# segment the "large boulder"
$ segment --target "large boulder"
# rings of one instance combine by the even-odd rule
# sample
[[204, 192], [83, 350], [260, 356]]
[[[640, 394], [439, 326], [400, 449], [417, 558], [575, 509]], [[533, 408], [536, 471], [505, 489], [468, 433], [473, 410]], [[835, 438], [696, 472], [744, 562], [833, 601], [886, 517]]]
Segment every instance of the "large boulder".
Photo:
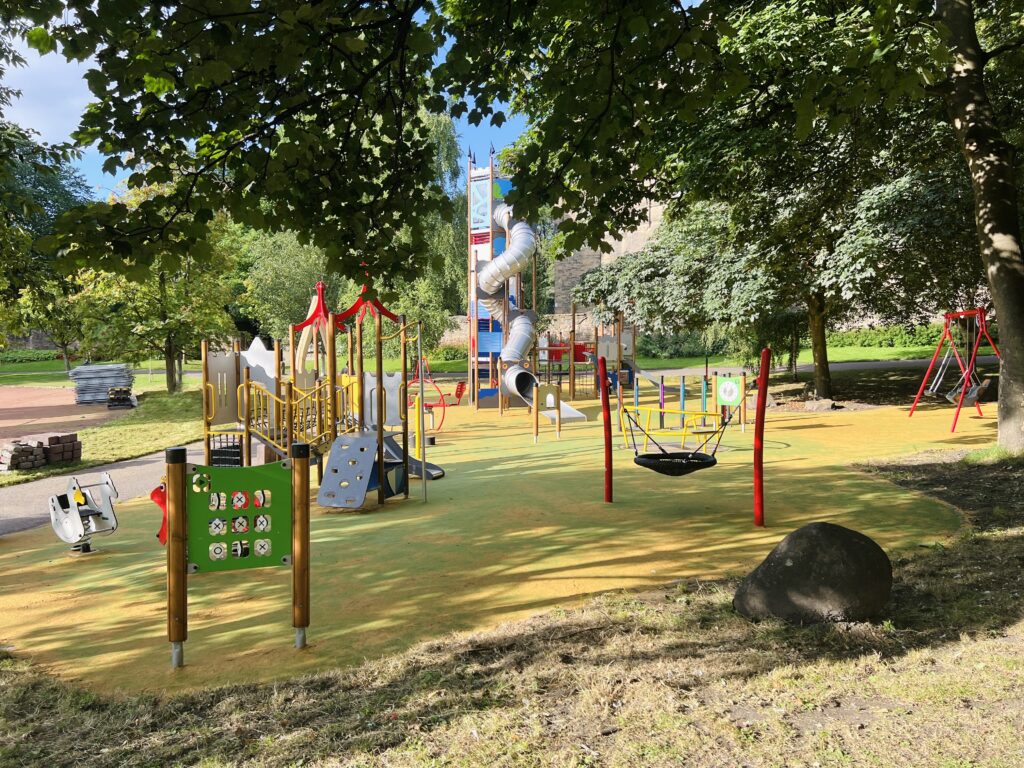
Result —
[[773, 617], [796, 623], [814, 623], [830, 621], [862, 621], [877, 617], [889, 600], [892, 584], [892, 567], [889, 558], [879, 545], [862, 533], [831, 523], [818, 522], [806, 525], [787, 535], [755, 569], [739, 585], [733, 601], [734, 610], [754, 621]]

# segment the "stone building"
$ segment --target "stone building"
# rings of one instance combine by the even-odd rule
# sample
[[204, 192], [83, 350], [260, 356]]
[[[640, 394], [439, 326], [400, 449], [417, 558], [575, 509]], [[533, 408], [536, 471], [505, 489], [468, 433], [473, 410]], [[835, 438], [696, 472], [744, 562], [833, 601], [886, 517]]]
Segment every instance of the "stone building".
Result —
[[556, 314], [568, 313], [571, 309], [571, 292], [586, 272], [614, 261], [624, 254], [640, 250], [652, 236], [663, 216], [664, 206], [658, 203], [649, 203], [648, 208], [648, 220], [637, 229], [627, 233], [619, 240], [608, 240], [612, 246], [612, 252], [602, 253], [593, 249], [584, 249], [555, 264], [554, 281], [554, 310]]

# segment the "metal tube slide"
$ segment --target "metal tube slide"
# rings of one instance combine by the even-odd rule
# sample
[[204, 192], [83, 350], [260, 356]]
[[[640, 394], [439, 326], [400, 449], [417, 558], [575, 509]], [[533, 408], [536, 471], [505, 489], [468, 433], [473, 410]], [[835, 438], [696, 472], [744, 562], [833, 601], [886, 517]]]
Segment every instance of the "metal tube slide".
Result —
[[[506, 281], [527, 268], [537, 247], [536, 235], [527, 223], [513, 221], [511, 207], [500, 202], [494, 209], [493, 219], [500, 227], [508, 229], [509, 234], [505, 250], [481, 268], [478, 277], [478, 284], [481, 290], [490, 296], [479, 300], [490, 314], [504, 324], [504, 288]], [[536, 377], [519, 363], [526, 358], [536, 339], [536, 328], [531, 316], [511, 307], [507, 320], [508, 338], [500, 353], [501, 360], [510, 364], [502, 378], [506, 390], [517, 394], [527, 403], [532, 405], [533, 388], [537, 381]]]

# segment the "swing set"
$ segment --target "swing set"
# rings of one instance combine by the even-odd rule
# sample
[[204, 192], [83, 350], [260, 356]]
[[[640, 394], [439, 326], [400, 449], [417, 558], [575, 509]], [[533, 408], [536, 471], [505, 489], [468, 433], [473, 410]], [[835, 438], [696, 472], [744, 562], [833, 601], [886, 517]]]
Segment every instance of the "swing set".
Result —
[[[924, 394], [935, 395], [940, 393], [944, 379], [954, 360], [961, 374], [956, 384], [945, 396], [948, 401], [957, 405], [950, 432], [955, 432], [961, 409], [965, 405], [975, 407], [979, 416], [983, 415], [979, 400], [990, 384], [990, 379], [981, 380], [976, 371], [976, 361], [983, 337], [989, 343], [997, 357], [1001, 357], [997, 346], [989, 333], [985, 308], [976, 308], [971, 310], [945, 313], [943, 331], [927, 370], [910, 410], [911, 417]], [[968, 327], [968, 341], [973, 340], [970, 346], [970, 356], [965, 359], [960, 353], [952, 333], [953, 322], [964, 321]], [[942, 359], [936, 367], [941, 353]]]
[[[657, 441], [628, 409], [621, 410], [628, 422], [629, 436], [634, 452], [634, 464], [668, 476], [684, 476], [700, 470], [712, 467], [717, 464], [716, 454], [725, 431], [728, 427], [736, 410], [731, 411], [724, 420], [720, 420], [717, 426], [707, 433], [707, 437], [693, 450], [685, 450], [685, 436], [678, 451], [669, 451]], [[637, 445], [634, 429], [638, 430], [644, 434], [644, 453], [641, 453]], [[648, 442], [653, 442], [660, 452], [646, 452]], [[709, 454], [703, 451], [714, 439], [714, 445]], [[706, 414], [714, 417], [718, 414]]]

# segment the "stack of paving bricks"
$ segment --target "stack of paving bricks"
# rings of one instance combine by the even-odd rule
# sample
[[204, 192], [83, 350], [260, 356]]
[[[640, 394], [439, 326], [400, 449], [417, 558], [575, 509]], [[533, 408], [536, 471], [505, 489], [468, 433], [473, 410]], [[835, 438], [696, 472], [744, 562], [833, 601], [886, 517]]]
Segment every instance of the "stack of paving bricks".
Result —
[[30, 470], [44, 466], [47, 462], [43, 443], [38, 441], [15, 441], [3, 444], [0, 448], [0, 472], [6, 472], [14, 470]]
[[48, 445], [44, 446], [43, 451], [48, 464], [64, 463], [81, 459], [82, 455], [82, 443], [78, 439], [77, 432], [63, 435], [52, 435], [47, 438]]

